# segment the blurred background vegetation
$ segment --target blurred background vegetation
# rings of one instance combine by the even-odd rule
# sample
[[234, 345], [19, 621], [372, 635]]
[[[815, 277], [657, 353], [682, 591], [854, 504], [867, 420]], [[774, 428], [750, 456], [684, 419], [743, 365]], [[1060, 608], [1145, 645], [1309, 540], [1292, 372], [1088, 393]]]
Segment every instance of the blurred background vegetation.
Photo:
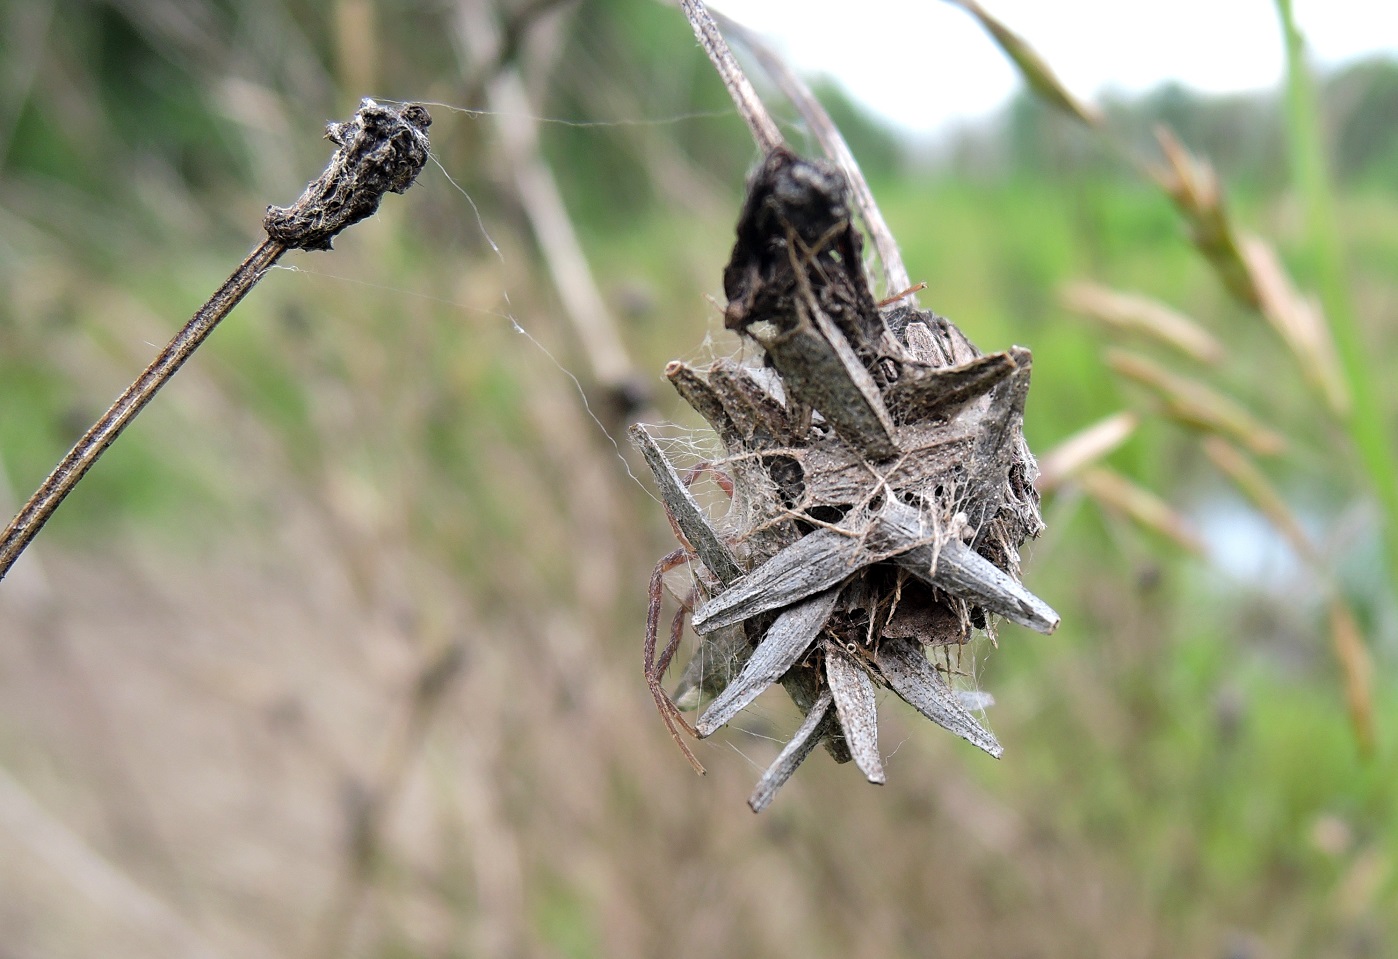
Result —
[[[861, 159], [927, 306], [953, 318], [983, 350], [1026, 344], [1037, 358], [1025, 432], [1039, 455], [1124, 409], [1130, 437], [1045, 492], [1049, 532], [1030, 552], [1027, 581], [1064, 615], [1055, 637], [1002, 628], [997, 650], [981, 639], [962, 664], [997, 701], [985, 717], [1008, 750], [999, 764], [884, 702], [889, 785], [875, 791], [819, 753], [760, 819], [742, 801], [798, 717], [774, 697], [697, 750], [710, 775], [696, 780], [652, 711], [640, 669], [646, 581], [653, 560], [674, 547], [664, 520], [613, 441], [640, 383], [644, 417], [695, 426], [658, 375], [667, 359], [736, 351], [713, 305], [753, 147], [679, 12], [648, 0], [505, 4], [116, 0], [0, 4], [0, 503], [8, 516], [74, 440], [257, 240], [263, 206], [290, 202], [327, 159], [322, 124], [349, 116], [361, 95], [440, 102], [431, 134], [439, 166], [323, 254], [294, 254], [259, 287], [92, 473], [0, 589], [0, 956], [170, 955], [323, 956], [1377, 956], [1398, 954], [1398, 617], [1384, 540], [1384, 491], [1306, 363], [1195, 247], [1190, 219], [1130, 156], [1167, 168], [1152, 134], [1160, 123], [1219, 171], [1233, 224], [1264, 239], [1301, 291], [1324, 287], [1325, 263], [1297, 176], [1299, 109], [1282, 95], [1204, 99], [1176, 86], [1105, 104], [1096, 130], [1024, 93], [1001, 115], [919, 156], [827, 85], [818, 91]], [[1347, 302], [1377, 385], [1375, 414], [1393, 439], [1398, 399], [1386, 362], [1398, 352], [1398, 66], [1380, 59], [1317, 78], [1319, 130]], [[556, 182], [627, 367], [619, 377], [571, 314], [589, 292], [555, 284], [512, 140]], [[1104, 326], [1065, 304], [1064, 285], [1080, 280], [1157, 299], [1191, 318], [1220, 350], [1186, 357], [1149, 327]], [[1143, 359], [1252, 414], [1236, 434], [1141, 374]], [[516, 83], [530, 109], [499, 113], [502, 76]], [[792, 110], [777, 105], [791, 139], [810, 148]]]

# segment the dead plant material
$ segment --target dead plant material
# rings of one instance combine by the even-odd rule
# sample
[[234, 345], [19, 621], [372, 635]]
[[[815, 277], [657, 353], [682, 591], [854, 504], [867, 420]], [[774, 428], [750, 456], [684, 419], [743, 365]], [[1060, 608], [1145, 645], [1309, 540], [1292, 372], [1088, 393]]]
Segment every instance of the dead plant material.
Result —
[[1067, 115], [1089, 127], [1100, 127], [1103, 121], [1101, 113], [1094, 107], [1084, 102], [1069, 91], [1041, 55], [1025, 40], [974, 0], [948, 0], [954, 5], [964, 9], [976, 19], [1006, 55], [1011, 59], [1033, 91], [1045, 101]]
[[1072, 282], [1062, 289], [1060, 299], [1067, 308], [1097, 321], [1112, 329], [1138, 333], [1168, 345], [1198, 362], [1213, 365], [1220, 363], [1226, 355], [1222, 344], [1195, 321], [1160, 302], [1144, 296], [1122, 292], [1089, 282]]
[[1123, 411], [1111, 415], [1081, 430], [1064, 440], [1040, 459], [1040, 471], [1036, 485], [1041, 494], [1057, 489], [1066, 481], [1112, 453], [1131, 437], [1139, 424], [1139, 418], [1135, 413]]
[[1147, 172], [1170, 198], [1189, 226], [1194, 244], [1210, 263], [1226, 288], [1237, 301], [1251, 308], [1260, 308], [1260, 300], [1241, 251], [1241, 243], [1226, 206], [1223, 189], [1212, 166], [1189, 152], [1168, 128], [1161, 126], [1155, 132], [1166, 163], [1164, 167], [1146, 164]]
[[418, 103], [388, 108], [366, 97], [351, 120], [327, 125], [325, 136], [337, 146], [326, 169], [290, 207], [269, 206], [263, 224], [266, 236], [136, 380], [74, 446], [0, 535], [0, 580], [70, 492], [120, 434], [251, 289], [289, 249], [330, 250], [334, 235], [375, 213], [385, 192], [405, 193], [426, 163], [430, 146], [426, 131], [432, 120], [427, 110]]
[[1295, 356], [1305, 378], [1323, 397], [1331, 412], [1341, 419], [1350, 413], [1352, 401], [1339, 360], [1330, 326], [1315, 296], [1304, 296], [1298, 291], [1279, 260], [1274, 249], [1258, 237], [1244, 235], [1241, 242], [1241, 252], [1256, 292], [1260, 311]]
[[877, 746], [876, 686], [887, 686], [934, 722], [998, 757], [1002, 747], [974, 718], [925, 651], [962, 646], [996, 614], [1045, 634], [1055, 630], [1060, 617], [1019, 582], [1020, 545], [1043, 529], [1034, 482], [1038, 470], [1021, 432], [1032, 358], [1025, 348], [983, 356], [948, 319], [897, 301], [880, 310], [870, 290], [846, 179], [835, 167], [775, 148], [752, 176], [725, 277], [725, 324], [761, 348], [766, 361], [756, 369], [721, 358], [703, 370], [673, 361], [666, 377], [717, 433], [726, 455], [710, 465], [731, 485], [730, 507], [720, 518], [703, 511], [645, 426], [632, 428], [685, 548], [661, 564], [689, 561], [697, 584], [692, 623], [702, 642], [672, 701], [659, 686], [679, 642], [678, 620], [666, 648], [657, 655], [661, 579], [653, 577], [646, 661], [647, 679], [678, 742], [679, 708], [712, 697], [692, 731], [701, 738], [712, 734], [778, 681], [808, 717], [748, 801], [759, 812], [820, 741], [839, 762], [853, 759], [871, 783], [885, 781]]
[[1153, 493], [1135, 484], [1120, 474], [1104, 467], [1092, 467], [1082, 472], [1077, 481], [1087, 493], [1104, 506], [1129, 518], [1138, 524], [1174, 542], [1182, 548], [1198, 556], [1207, 556], [1207, 546], [1191, 522], [1166, 502]]
[[1200, 382], [1179, 375], [1140, 355], [1114, 349], [1107, 352], [1108, 363], [1116, 373], [1153, 391], [1160, 397], [1166, 414], [1181, 424], [1209, 433], [1227, 436], [1240, 442], [1256, 454], [1266, 456], [1278, 455], [1286, 449], [1286, 440], [1231, 398]]

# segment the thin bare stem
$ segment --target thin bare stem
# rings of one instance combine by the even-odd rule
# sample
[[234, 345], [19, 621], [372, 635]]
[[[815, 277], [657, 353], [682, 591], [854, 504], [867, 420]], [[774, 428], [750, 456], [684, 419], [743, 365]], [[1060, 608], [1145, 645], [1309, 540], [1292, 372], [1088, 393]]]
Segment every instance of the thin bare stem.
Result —
[[404, 192], [420, 172], [429, 151], [425, 130], [432, 120], [420, 104], [388, 109], [366, 99], [350, 121], [328, 124], [326, 136], [338, 145], [326, 170], [291, 207], [269, 207], [263, 226], [267, 235], [153, 361], [73, 447], [0, 535], [0, 580], [64, 500], [103, 453], [251, 289], [288, 249], [329, 250], [334, 235], [376, 211], [384, 192]]
[[474, 61], [499, 64], [497, 72], [481, 80], [519, 197], [561, 301], [595, 377], [607, 393], [614, 413], [621, 419], [630, 418], [649, 405], [648, 389], [632, 363], [615, 320], [598, 286], [554, 176], [540, 149], [537, 111], [531, 107], [521, 74], [496, 50], [504, 40], [484, 4], [459, 3], [456, 36], [459, 48]]
[[785, 144], [777, 126], [733, 56], [717, 25], [702, 0], [680, 0], [680, 5], [687, 17], [699, 41], [722, 79], [741, 115], [749, 127], [758, 146], [765, 154]]
[[139, 377], [118, 398], [100, 419], [83, 435], [9, 524], [0, 540], [0, 580], [67, 496], [110, 445], [202, 343], [218, 324], [289, 248], [280, 243], [265, 238], [214, 294], [194, 315]]
[[752, 30], [717, 11], [713, 16], [723, 29], [751, 52], [766, 73], [801, 115], [827, 157], [840, 168], [849, 182], [855, 202], [883, 269], [885, 288], [889, 294], [908, 290], [912, 286], [897, 243], [880, 211], [859, 165], [844, 138], [825, 109], [802, 78]]

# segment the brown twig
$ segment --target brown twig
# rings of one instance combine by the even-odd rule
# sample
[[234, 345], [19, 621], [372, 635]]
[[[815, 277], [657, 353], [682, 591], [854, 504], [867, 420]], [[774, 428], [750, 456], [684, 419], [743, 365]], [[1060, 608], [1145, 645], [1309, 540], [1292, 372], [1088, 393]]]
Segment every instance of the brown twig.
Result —
[[66, 497], [112, 443], [279, 258], [290, 249], [328, 250], [336, 234], [375, 212], [385, 191], [403, 193], [415, 180], [426, 160], [429, 146], [425, 130], [432, 120], [426, 110], [416, 103], [391, 109], [366, 98], [350, 121], [328, 124], [326, 136], [338, 146], [326, 169], [291, 207], [269, 207], [264, 222], [265, 237], [143, 372], [79, 440], [0, 535], [0, 580]]

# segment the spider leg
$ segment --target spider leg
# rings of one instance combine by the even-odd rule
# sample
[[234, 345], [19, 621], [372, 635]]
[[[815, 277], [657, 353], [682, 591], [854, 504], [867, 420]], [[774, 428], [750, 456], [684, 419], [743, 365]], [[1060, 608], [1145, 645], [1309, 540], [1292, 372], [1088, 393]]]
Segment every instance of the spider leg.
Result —
[[682, 481], [686, 487], [690, 487], [706, 472], [710, 474], [715, 482], [730, 499], [734, 496], [734, 483], [732, 477], [726, 472], [719, 468], [712, 462], [707, 460], [696, 464], [681, 474]]
[[646, 681], [661, 717], [673, 739], [696, 772], [703, 774], [705, 770], [680, 736], [676, 723], [692, 736], [697, 734], [671, 700], [661, 685], [663, 674], [679, 645], [683, 623], [683, 607], [672, 621], [669, 640], [659, 659], [656, 658], [660, 615], [663, 599], [663, 578], [665, 573], [689, 561], [693, 554], [681, 547], [661, 559], [654, 568], [649, 587], [649, 601], [644, 649], [644, 664]]

